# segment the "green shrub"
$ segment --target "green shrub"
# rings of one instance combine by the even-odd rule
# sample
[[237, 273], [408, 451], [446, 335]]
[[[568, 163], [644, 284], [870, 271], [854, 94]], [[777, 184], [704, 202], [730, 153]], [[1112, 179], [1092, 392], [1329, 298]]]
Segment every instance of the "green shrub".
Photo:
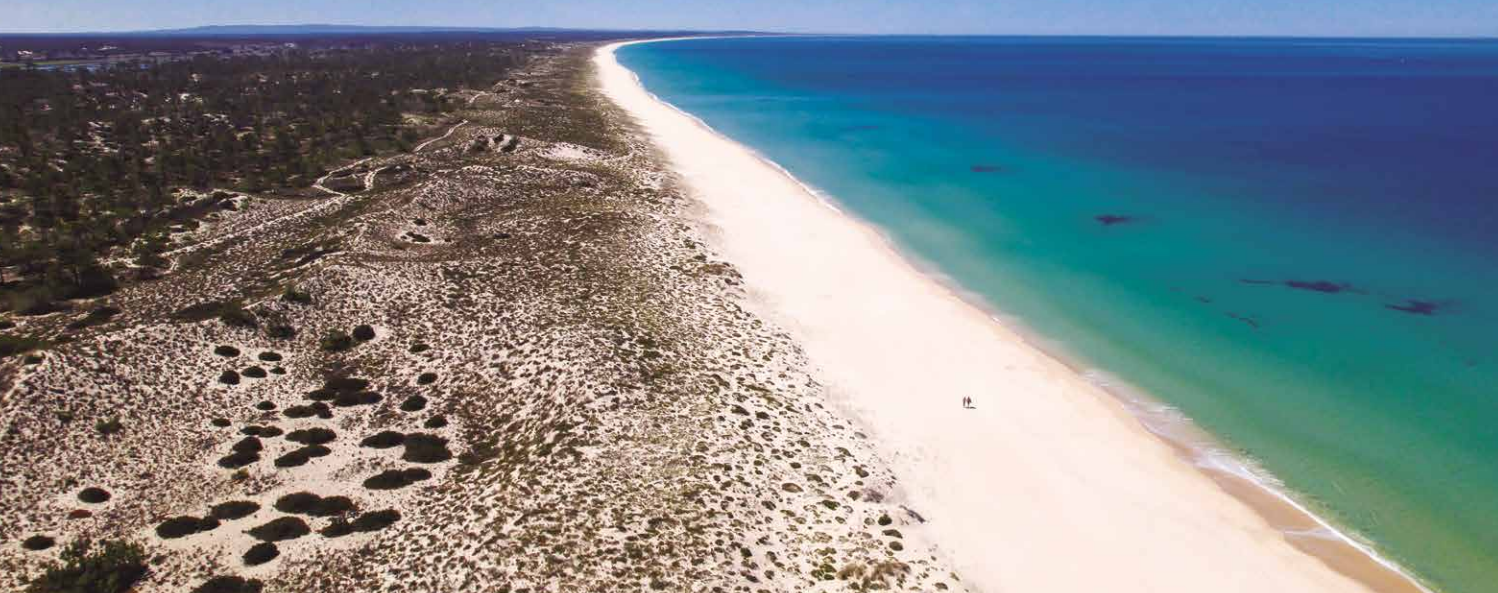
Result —
[[0, 358], [26, 353], [42, 346], [43, 342], [38, 338], [26, 336], [14, 336], [6, 335], [0, 337]]
[[292, 286], [287, 286], [283, 291], [281, 295], [281, 299], [287, 302], [299, 304], [310, 304], [314, 301], [309, 293], [299, 290]]
[[95, 426], [96, 432], [103, 436], [110, 436], [123, 431], [124, 427], [117, 417], [108, 419], [96, 421]]
[[439, 429], [447, 426], [448, 422], [444, 415], [437, 414], [426, 420], [423, 426], [428, 429]]
[[238, 349], [229, 345], [220, 345], [214, 348], [214, 354], [223, 357], [238, 357], [242, 352]]
[[81, 539], [68, 546], [60, 555], [61, 564], [50, 564], [42, 575], [31, 581], [26, 589], [26, 593], [124, 593], [131, 590], [149, 572], [144, 549], [136, 544], [112, 540], [104, 541], [96, 550], [88, 539]]
[[372, 340], [377, 336], [372, 326], [366, 324], [362, 324], [354, 328], [352, 335], [353, 338], [362, 342]]
[[332, 330], [323, 337], [319, 344], [322, 350], [328, 352], [340, 352], [350, 350], [355, 344], [354, 339], [346, 333], [340, 330]]
[[418, 385], [427, 385], [433, 383], [437, 380], [438, 376], [436, 373], [430, 372], [424, 372], [418, 376], [417, 381]]
[[274, 324], [268, 326], [266, 332], [267, 336], [274, 339], [290, 339], [296, 336], [297, 332], [295, 328], [287, 324], [282, 323]]

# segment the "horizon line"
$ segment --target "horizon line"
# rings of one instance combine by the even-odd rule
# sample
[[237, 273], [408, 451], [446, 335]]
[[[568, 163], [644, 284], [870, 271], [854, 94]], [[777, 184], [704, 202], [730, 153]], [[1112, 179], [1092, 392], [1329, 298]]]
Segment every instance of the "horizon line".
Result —
[[1434, 34], [1304, 34], [1188, 32], [1184, 33], [1064, 33], [1058, 32], [1036, 33], [1008, 32], [885, 32], [881, 33], [850, 31], [762, 31], [741, 29], [665, 28], [602, 28], [531, 25], [504, 27], [448, 25], [374, 25], [337, 23], [241, 24], [213, 24], [147, 29], [53, 31], [0, 31], [0, 37], [45, 36], [57, 37], [74, 36], [86, 37], [115, 35], [148, 36], [154, 34], [190, 37], [194, 33], [210, 36], [267, 36], [318, 35], [317, 31], [298, 32], [294, 31], [233, 32], [215, 33], [212, 29], [274, 29], [321, 28], [349, 30], [320, 32], [327, 35], [356, 34], [360, 28], [371, 32], [403, 33], [568, 32], [725, 34], [800, 37], [818, 36], [825, 37], [974, 37], [1059, 38], [1266, 39], [1310, 39], [1467, 40], [1479, 41], [1498, 40], [1498, 35]]

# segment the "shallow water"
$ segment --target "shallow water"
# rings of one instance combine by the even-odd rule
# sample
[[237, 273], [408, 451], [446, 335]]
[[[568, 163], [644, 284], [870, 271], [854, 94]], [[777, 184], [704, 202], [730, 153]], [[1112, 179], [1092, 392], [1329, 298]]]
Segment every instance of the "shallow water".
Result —
[[654, 93], [758, 151], [889, 234], [901, 246], [1074, 356], [1168, 403], [1269, 471], [1319, 513], [1375, 542], [1380, 550], [1445, 592], [1480, 592], [1498, 577], [1498, 286], [1498, 42], [1447, 40], [832, 37], [694, 40], [626, 46], [617, 55]]

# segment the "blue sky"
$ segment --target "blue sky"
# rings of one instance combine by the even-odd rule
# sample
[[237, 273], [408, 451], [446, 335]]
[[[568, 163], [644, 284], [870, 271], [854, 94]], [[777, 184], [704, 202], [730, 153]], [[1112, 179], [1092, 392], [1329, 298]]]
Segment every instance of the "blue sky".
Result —
[[6, 0], [0, 10], [0, 32], [102, 31], [185, 27], [208, 24], [275, 24], [320, 23], [380, 25], [543, 26], [634, 29], [644, 28], [739, 29], [810, 32], [1052, 34], [1152, 34], [1469, 36], [1498, 37], [1498, 0], [837, 0], [364, 0]]

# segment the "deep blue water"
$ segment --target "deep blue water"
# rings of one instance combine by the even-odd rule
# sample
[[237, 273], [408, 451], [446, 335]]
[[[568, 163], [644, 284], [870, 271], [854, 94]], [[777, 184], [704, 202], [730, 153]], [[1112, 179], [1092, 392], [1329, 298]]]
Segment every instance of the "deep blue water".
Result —
[[1476, 593], [1498, 582], [1498, 164], [1498, 41], [1397, 40], [912, 37], [828, 37], [696, 40], [628, 46], [618, 56], [654, 93], [764, 154], [886, 232], [904, 248], [1079, 358], [1168, 403], [1285, 482], [1298, 497], [1445, 591]]

